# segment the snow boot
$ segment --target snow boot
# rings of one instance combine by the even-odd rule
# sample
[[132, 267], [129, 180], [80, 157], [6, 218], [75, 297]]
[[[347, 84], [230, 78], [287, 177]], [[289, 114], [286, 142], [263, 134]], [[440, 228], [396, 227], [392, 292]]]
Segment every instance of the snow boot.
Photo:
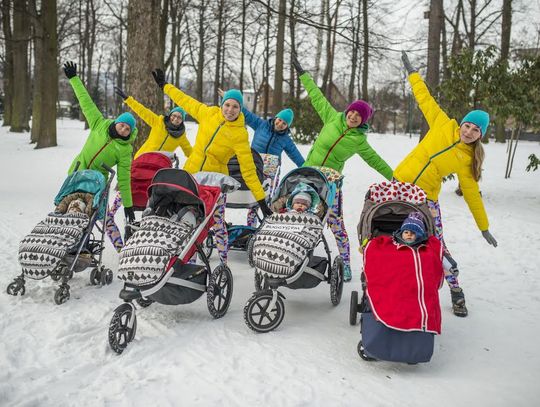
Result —
[[344, 282], [350, 282], [352, 278], [351, 270], [349, 265], [344, 265]]
[[464, 294], [462, 288], [458, 287], [459, 288], [451, 288], [451, 295], [453, 311], [454, 315], [461, 317], [465, 317], [469, 314], [465, 304], [465, 299]]

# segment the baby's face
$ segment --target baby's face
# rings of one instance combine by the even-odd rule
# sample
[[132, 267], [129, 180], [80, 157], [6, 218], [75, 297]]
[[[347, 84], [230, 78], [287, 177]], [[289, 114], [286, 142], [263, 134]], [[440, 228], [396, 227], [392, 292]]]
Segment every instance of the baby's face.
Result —
[[404, 241], [408, 243], [413, 243], [416, 239], [416, 234], [413, 232], [408, 230], [404, 230], [406, 231], [403, 231], [401, 236], [403, 240]]
[[293, 202], [292, 209], [298, 212], [304, 212], [308, 209], [307, 205], [306, 205], [302, 202]]

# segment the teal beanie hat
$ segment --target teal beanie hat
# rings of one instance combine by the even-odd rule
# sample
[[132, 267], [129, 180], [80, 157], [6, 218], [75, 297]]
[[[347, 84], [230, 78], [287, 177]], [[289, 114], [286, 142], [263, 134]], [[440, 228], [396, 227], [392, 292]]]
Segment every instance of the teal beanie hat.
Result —
[[288, 109], [284, 109], [277, 113], [275, 117], [280, 119], [286, 122], [289, 128], [291, 126], [294, 118], [294, 113], [291, 109], [287, 108]]
[[477, 125], [481, 130], [482, 136], [485, 136], [488, 126], [489, 126], [490, 118], [488, 113], [482, 110], [472, 110], [464, 116], [460, 124], [461, 125], [467, 122]]
[[182, 120], [185, 121], [186, 113], [182, 108], [177, 106], [177, 107], [174, 108], [170, 110], [169, 115], [169, 117], [172, 113], [177, 112], [181, 113], [182, 117]]
[[127, 112], [124, 112], [116, 118], [114, 122], [117, 123], [124, 123], [130, 126], [130, 134], [132, 133], [136, 126], [136, 121], [134, 117], [131, 113]]
[[237, 101], [239, 104], [241, 109], [242, 107], [243, 109], [243, 97], [242, 92], [236, 89], [230, 89], [225, 92], [222, 100], [221, 105], [222, 106], [225, 101], [229, 99], [233, 99]]

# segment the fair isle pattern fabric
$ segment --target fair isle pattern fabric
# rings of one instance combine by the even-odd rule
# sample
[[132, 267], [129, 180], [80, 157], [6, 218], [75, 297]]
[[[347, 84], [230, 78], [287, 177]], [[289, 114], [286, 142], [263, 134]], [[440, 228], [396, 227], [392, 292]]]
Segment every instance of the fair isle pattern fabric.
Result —
[[384, 181], [384, 182], [372, 184], [369, 188], [370, 200], [376, 203], [399, 200], [415, 204], [422, 204], [426, 203], [427, 196], [421, 188], [413, 184], [397, 181]]
[[274, 214], [266, 218], [264, 224], [256, 235], [253, 250], [253, 259], [257, 270], [271, 276], [278, 277], [288, 277], [295, 273], [308, 254], [309, 251], [315, 247], [322, 235], [323, 225], [316, 215], [308, 213], [283, 213], [281, 214]]
[[28, 277], [34, 279], [42, 279], [46, 277], [54, 270], [55, 270], [66, 254], [68, 249], [76, 245], [80, 240], [86, 227], [88, 226], [89, 218], [86, 214], [80, 213], [61, 214], [57, 213], [50, 213], [47, 218], [34, 227], [31, 233], [22, 240], [19, 246], [19, 252], [18, 259], [24, 274]]
[[131, 236], [122, 249], [119, 256], [118, 278], [135, 285], [145, 285], [153, 283], [160, 278], [171, 258], [183, 250], [189, 239], [192, 229], [188, 224], [181, 222], [175, 222], [161, 216], [147, 216], [142, 219], [139, 229]]

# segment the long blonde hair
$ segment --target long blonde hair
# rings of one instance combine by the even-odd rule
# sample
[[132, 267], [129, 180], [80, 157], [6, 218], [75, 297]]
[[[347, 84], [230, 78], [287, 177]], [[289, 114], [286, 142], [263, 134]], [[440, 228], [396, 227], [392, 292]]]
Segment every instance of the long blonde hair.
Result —
[[480, 136], [473, 144], [474, 156], [473, 154], [472, 169], [473, 177], [477, 182], [481, 179], [482, 173], [482, 167], [485, 156], [485, 152], [482, 145]]

